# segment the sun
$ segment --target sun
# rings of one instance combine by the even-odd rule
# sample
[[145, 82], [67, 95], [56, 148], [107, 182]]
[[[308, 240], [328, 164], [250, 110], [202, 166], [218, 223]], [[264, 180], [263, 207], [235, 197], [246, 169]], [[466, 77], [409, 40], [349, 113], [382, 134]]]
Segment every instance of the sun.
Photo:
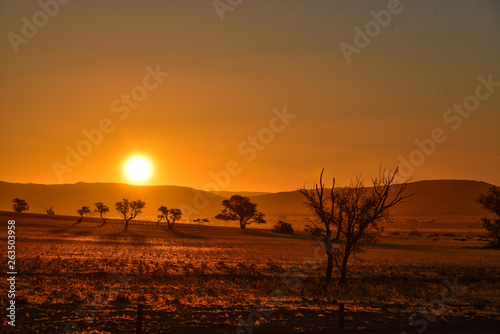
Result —
[[152, 164], [150, 160], [146, 157], [140, 155], [136, 155], [129, 158], [126, 162], [124, 166], [124, 173], [127, 179], [132, 183], [143, 183], [151, 177], [152, 173]]

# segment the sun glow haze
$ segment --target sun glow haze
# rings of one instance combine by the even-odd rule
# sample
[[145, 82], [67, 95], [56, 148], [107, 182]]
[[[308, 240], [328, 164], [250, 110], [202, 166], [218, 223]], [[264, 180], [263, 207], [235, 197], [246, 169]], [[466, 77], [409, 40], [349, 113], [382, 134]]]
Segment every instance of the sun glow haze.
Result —
[[124, 166], [124, 172], [125, 176], [130, 183], [137, 184], [142, 184], [146, 183], [150, 178], [152, 174], [153, 169], [151, 161], [146, 157], [140, 155], [136, 155], [129, 158], [126, 162]]

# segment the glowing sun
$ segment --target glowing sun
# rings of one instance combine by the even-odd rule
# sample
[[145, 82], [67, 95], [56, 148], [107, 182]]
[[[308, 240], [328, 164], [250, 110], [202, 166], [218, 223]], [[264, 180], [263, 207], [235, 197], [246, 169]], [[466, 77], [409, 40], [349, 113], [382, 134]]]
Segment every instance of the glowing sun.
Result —
[[134, 183], [139, 183], [147, 181], [151, 177], [152, 171], [152, 165], [149, 159], [143, 156], [137, 155], [129, 158], [126, 162], [124, 166], [124, 173], [128, 180]]

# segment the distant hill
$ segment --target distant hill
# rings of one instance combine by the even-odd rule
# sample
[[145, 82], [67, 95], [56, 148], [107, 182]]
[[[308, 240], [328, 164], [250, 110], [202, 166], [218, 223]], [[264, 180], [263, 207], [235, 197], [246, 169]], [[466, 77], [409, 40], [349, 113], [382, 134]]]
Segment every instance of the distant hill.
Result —
[[270, 194], [269, 192], [262, 192], [242, 191], [219, 191], [217, 192], [212, 192], [215, 194], [220, 196], [229, 198], [230, 197], [233, 195], [238, 194], [242, 196], [251, 197], [255, 196], [259, 196], [263, 195]]
[[[83, 205], [94, 207], [93, 203], [100, 201], [111, 207], [110, 216], [118, 217], [114, 209], [114, 203], [124, 198], [144, 200], [147, 204], [142, 219], [154, 219], [157, 214], [157, 208], [161, 205], [181, 208], [185, 212], [191, 211], [192, 216], [206, 217], [211, 220], [222, 209], [221, 201], [235, 192], [221, 192], [217, 195], [187, 187], [173, 186], [137, 186], [115, 183], [85, 183], [53, 185], [8, 183], [0, 181], [0, 210], [10, 211], [12, 205], [11, 200], [17, 197], [26, 200], [30, 206], [30, 212], [45, 213], [44, 207], [53, 206], [56, 214], [71, 215], [76, 215], [75, 211]], [[431, 215], [435, 214], [444, 215], [458, 214], [481, 215], [486, 213], [475, 200], [479, 194], [487, 192], [490, 185], [484, 182], [459, 180], [417, 181], [408, 185], [406, 192], [416, 194], [405, 202], [395, 207], [391, 213], [405, 215]], [[240, 192], [240, 194], [250, 197], [267, 216], [300, 216], [309, 213], [303, 203], [303, 197], [296, 191], [278, 193]]]
[[[473, 215], [480, 215], [488, 213], [474, 200], [482, 193], [486, 193], [491, 185], [487, 183], [483, 182], [463, 180], [435, 180], [431, 181], [421, 181], [410, 183], [405, 190], [405, 194], [415, 194], [410, 198], [396, 206], [391, 211], [392, 214], [404, 215], [431, 215], [435, 214], [444, 215], [458, 215], [462, 214]], [[296, 191], [276, 193], [253, 197], [252, 200], [258, 203], [258, 207], [264, 212], [273, 212], [273, 215], [282, 216], [289, 216], [302, 215], [308, 213], [303, 204], [303, 196]]]
[[145, 219], [154, 219], [158, 214], [157, 210], [159, 206], [164, 205], [170, 208], [179, 207], [184, 207], [200, 208], [200, 213], [202, 217], [204, 212], [215, 212], [220, 209], [220, 204], [225, 197], [187, 187], [173, 186], [138, 186], [116, 183], [82, 183], [57, 185], [23, 184], [0, 182], [0, 210], [12, 210], [12, 199], [17, 197], [26, 200], [30, 207], [30, 212], [44, 213], [46, 208], [53, 206], [56, 214], [69, 215], [77, 215], [75, 210], [85, 205], [95, 209], [94, 202], [102, 202], [110, 207], [109, 217], [118, 216], [114, 208], [114, 203], [124, 198], [131, 200], [140, 199], [146, 202], [146, 207], [141, 217]]

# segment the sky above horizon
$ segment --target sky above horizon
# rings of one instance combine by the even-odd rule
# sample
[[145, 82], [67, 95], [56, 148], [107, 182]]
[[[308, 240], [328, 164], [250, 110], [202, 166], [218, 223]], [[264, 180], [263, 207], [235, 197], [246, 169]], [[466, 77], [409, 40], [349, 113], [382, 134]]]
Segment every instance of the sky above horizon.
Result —
[[317, 179], [323, 166], [328, 178], [335, 177], [344, 186], [353, 175], [376, 176], [380, 165], [393, 169], [399, 165], [403, 176], [417, 181], [428, 179], [470, 179], [500, 185], [500, 2], [496, 1], [277, 1], [186, 1], [105, 1], [94, 2], [43, 0], [39, 1], [0, 1], [0, 30], [4, 37], [0, 45], [0, 85], [3, 101], [0, 181], [29, 183], [130, 182], [122, 173], [125, 162], [133, 155], [143, 155], [151, 161], [153, 173], [145, 184], [187, 186], [201, 189], [216, 186], [221, 190], [274, 191], [293, 190]]

